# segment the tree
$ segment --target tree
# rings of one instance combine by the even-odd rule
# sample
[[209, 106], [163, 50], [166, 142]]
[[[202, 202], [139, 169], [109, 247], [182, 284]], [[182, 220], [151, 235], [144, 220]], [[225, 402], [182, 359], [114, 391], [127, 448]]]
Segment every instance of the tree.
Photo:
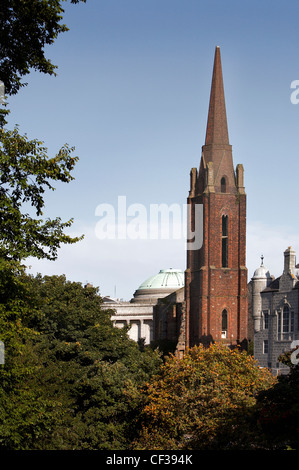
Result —
[[[7, 110], [1, 109], [0, 117], [0, 257], [16, 260], [24, 259], [30, 256], [54, 260], [57, 256], [57, 250], [62, 243], [75, 243], [83, 237], [72, 237], [65, 235], [64, 230], [72, 224], [72, 219], [63, 223], [60, 218], [42, 220], [23, 212], [25, 207], [31, 204], [39, 218], [43, 213], [45, 189], [54, 190], [52, 181], [70, 182], [72, 179], [71, 172], [78, 158], [72, 156], [73, 149], [66, 145], [60, 149], [56, 157], [48, 158], [47, 150], [39, 140], [28, 140], [27, 136], [21, 136], [16, 126], [13, 131], [5, 130]], [[53, 43], [58, 34], [69, 29], [61, 23], [63, 11], [61, 0], [51, 0], [46, 2], [41, 0], [3, 0], [1, 4], [0, 23], [0, 78], [4, 84], [6, 93], [15, 94], [22, 85], [21, 77], [29, 73], [31, 68], [53, 75], [56, 67], [44, 55], [45, 46]], [[85, 0], [70, 0], [75, 4]]]
[[[72, 156], [73, 149], [66, 145], [60, 149], [57, 155], [51, 158], [47, 157], [47, 150], [39, 140], [29, 140], [26, 135], [20, 135], [17, 126], [13, 131], [5, 129], [5, 115], [7, 111], [2, 110], [1, 115], [2, 125], [0, 129], [0, 257], [7, 259], [20, 260], [32, 256], [39, 258], [55, 259], [57, 255], [57, 249], [64, 243], [75, 243], [83, 237], [71, 237], [64, 234], [64, 229], [71, 226], [73, 219], [63, 223], [60, 218], [42, 220], [43, 210], [45, 205], [44, 194], [46, 190], [54, 190], [53, 181], [70, 182], [73, 178], [71, 173], [79, 157]], [[34, 208], [36, 218], [24, 211], [29, 206]]]
[[280, 356], [279, 361], [284, 363], [290, 367], [288, 374], [278, 376], [277, 384], [267, 390], [261, 392], [257, 397], [257, 405], [256, 416], [257, 426], [263, 434], [265, 440], [270, 448], [276, 450], [284, 450], [289, 448], [299, 450], [299, 364], [293, 364], [290, 359], [291, 351]]
[[164, 450], [169, 449], [226, 449], [256, 447], [258, 443], [252, 430], [252, 415], [256, 402], [255, 395], [258, 391], [268, 388], [273, 382], [273, 378], [268, 370], [258, 368], [254, 359], [245, 352], [241, 352], [237, 349], [232, 350], [220, 344], [214, 344], [207, 348], [201, 346], [190, 348], [185, 354], [182, 359], [172, 356], [168, 359], [162, 369], [160, 374], [147, 384], [143, 391], [144, 397], [144, 404], [139, 423], [140, 431], [138, 438], [133, 442], [133, 448], [138, 449]]
[[[29, 315], [23, 317], [22, 326], [32, 333], [30, 340], [25, 342], [28, 352], [27, 361], [32, 367], [20, 379], [18, 387], [5, 389], [7, 400], [0, 413], [8, 419], [0, 431], [0, 449], [46, 450], [81, 449], [127, 449], [131, 440], [140, 404], [140, 396], [139, 387], [159, 370], [161, 362], [159, 354], [146, 347], [142, 353], [137, 344], [129, 338], [125, 329], [114, 328], [110, 317], [112, 312], [102, 308], [102, 301], [97, 288], [89, 287], [84, 288], [80, 283], [67, 281], [65, 276], [24, 276], [23, 283], [26, 294], [25, 301]], [[10, 403], [14, 403], [13, 420], [9, 418]], [[28, 400], [22, 402], [21, 398], [28, 395]], [[16, 389], [21, 393], [16, 396]]]
[[[57, 68], [50, 60], [45, 57], [44, 46], [53, 44], [59, 34], [68, 30], [67, 25], [59, 23], [63, 17], [62, 1], [58, 0], [50, 0], [46, 1], [38, 0], [1, 0], [0, 27], [0, 80], [4, 81], [5, 89], [7, 94], [16, 94], [20, 88], [27, 84], [21, 83], [21, 78], [29, 73], [31, 68], [40, 72], [51, 75], [56, 75], [55, 70]], [[86, 0], [71, 0], [71, 3], [75, 4], [81, 1], [86, 3]]]
[[5, 363], [0, 365], [0, 449], [21, 449], [25, 441], [28, 446], [42, 435], [46, 434], [47, 430], [53, 426], [61, 410], [58, 402], [49, 397], [45, 389], [37, 384], [33, 387], [31, 383], [40, 366], [39, 358], [32, 349], [32, 345], [37, 333], [26, 325], [34, 311], [32, 307], [24, 269], [18, 262], [7, 261], [0, 258], [0, 338], [5, 347]]

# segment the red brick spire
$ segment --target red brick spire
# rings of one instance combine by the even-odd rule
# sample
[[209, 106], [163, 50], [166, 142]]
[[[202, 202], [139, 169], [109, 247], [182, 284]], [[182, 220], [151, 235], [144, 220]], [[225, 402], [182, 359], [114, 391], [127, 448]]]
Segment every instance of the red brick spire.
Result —
[[229, 141], [227, 121], [226, 112], [224, 92], [221, 59], [219, 46], [217, 46], [215, 52], [214, 64], [212, 82], [211, 88], [209, 109], [207, 125], [205, 145], [215, 144], [222, 145], [220, 144], [229, 145]]

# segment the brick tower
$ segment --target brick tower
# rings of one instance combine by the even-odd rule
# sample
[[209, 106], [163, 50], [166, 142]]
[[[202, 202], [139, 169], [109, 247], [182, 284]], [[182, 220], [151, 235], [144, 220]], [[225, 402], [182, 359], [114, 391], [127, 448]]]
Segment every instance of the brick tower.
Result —
[[229, 142], [223, 83], [220, 49], [216, 46], [205, 143], [202, 148], [202, 154], [199, 170], [192, 168], [190, 175], [190, 190], [188, 198], [189, 210], [188, 230], [194, 231], [200, 214], [202, 214], [202, 244], [198, 249], [192, 249], [192, 243], [188, 244], [187, 255], [187, 268], [185, 274], [186, 328], [186, 347], [200, 343], [208, 344], [214, 341], [221, 341], [232, 345], [244, 342], [247, 337], [247, 318], [248, 314], [247, 299], [246, 238], [246, 197], [243, 181], [243, 165], [238, 165], [234, 171], [232, 155], [232, 148]]

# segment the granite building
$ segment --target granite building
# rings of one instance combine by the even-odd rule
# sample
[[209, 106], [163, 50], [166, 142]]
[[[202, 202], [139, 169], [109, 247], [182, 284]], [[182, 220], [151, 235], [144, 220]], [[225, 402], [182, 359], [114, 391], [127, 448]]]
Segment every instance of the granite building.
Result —
[[184, 286], [184, 273], [178, 269], [170, 268], [168, 269], [162, 269], [156, 274], [151, 276], [143, 282], [140, 285], [135, 291], [130, 301], [126, 301], [112, 298], [107, 296], [103, 298], [103, 308], [110, 309], [113, 311], [111, 319], [115, 327], [121, 328], [125, 327], [129, 328], [128, 333], [129, 337], [135, 341], [143, 340], [145, 345], [149, 344], [154, 340], [153, 323], [153, 310], [158, 301], [162, 301], [166, 297]]
[[284, 253], [284, 266], [282, 275], [275, 279], [265, 267], [262, 260], [261, 266], [255, 270], [254, 274], [251, 281], [252, 287], [252, 313], [254, 325], [254, 356], [257, 360], [260, 366], [269, 368], [273, 374], [276, 374], [288, 372], [289, 368], [279, 361], [279, 356], [284, 352], [289, 351], [295, 347], [293, 342], [299, 340], [299, 267], [296, 263], [296, 254], [292, 247], [288, 247]]

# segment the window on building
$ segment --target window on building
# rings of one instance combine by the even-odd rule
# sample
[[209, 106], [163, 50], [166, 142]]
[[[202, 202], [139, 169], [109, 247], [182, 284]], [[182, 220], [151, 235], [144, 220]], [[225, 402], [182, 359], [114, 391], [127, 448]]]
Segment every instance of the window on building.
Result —
[[283, 333], [285, 333], [289, 332], [289, 330], [290, 324], [289, 326], [290, 320], [290, 313], [289, 308], [288, 306], [284, 306], [283, 311], [283, 317], [282, 321]]
[[227, 338], [228, 324], [228, 317], [227, 310], [224, 309], [222, 312], [221, 323], [221, 337], [223, 338]]
[[221, 191], [222, 193], [226, 193], [226, 179], [227, 178], [223, 177], [221, 179]]
[[294, 317], [294, 311], [291, 311], [288, 305], [285, 305], [282, 310], [281, 309], [278, 313], [278, 333], [279, 339], [285, 340], [289, 340], [292, 339], [292, 334], [294, 331], [295, 324]]
[[294, 311], [292, 311], [291, 314], [290, 326], [291, 332], [294, 332], [295, 330], [295, 318]]
[[264, 354], [268, 354], [268, 340], [264, 340], [263, 343], [263, 352]]
[[268, 329], [269, 327], [269, 315], [267, 310], [265, 311], [263, 311], [263, 325], [264, 329]]
[[223, 215], [222, 218], [222, 267], [228, 267], [228, 216]]
[[280, 310], [278, 313], [278, 334], [281, 334], [281, 317], [282, 315]]

